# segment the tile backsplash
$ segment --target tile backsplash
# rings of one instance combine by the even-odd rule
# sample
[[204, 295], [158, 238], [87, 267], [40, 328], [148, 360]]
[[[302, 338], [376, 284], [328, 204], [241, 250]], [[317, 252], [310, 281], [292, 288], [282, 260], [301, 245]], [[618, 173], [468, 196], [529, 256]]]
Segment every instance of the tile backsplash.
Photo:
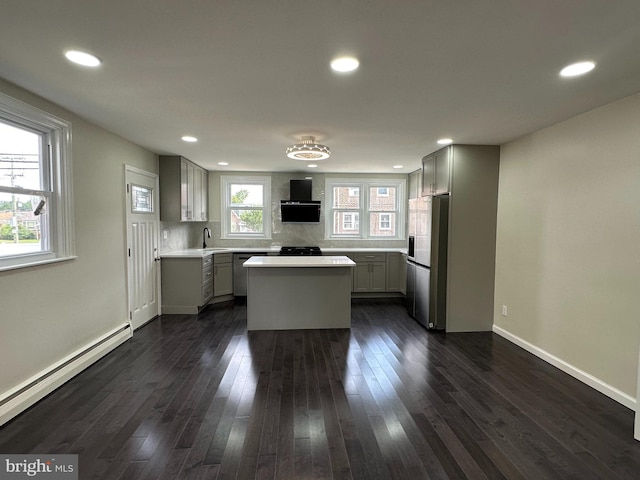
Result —
[[[325, 194], [324, 190], [325, 174], [314, 175], [312, 187], [312, 199], [322, 201], [320, 224], [283, 224], [280, 220], [280, 199], [289, 199], [289, 180], [293, 178], [305, 178], [300, 173], [272, 173], [271, 178], [272, 239], [221, 239], [221, 221], [199, 222], [161, 222], [160, 253], [176, 250], [201, 247], [204, 227], [211, 228], [211, 238], [206, 240], [209, 247], [252, 247], [263, 248], [287, 245], [315, 245], [326, 248], [345, 248], [378, 247], [401, 248], [406, 247], [406, 240], [361, 240], [325, 239]], [[219, 218], [219, 212], [209, 212], [210, 218]], [[210, 187], [214, 186], [218, 181], [212, 181]], [[214, 194], [219, 195], [217, 189]]]
[[[377, 247], [400, 248], [406, 247], [406, 241], [402, 240], [390, 241], [360, 240], [324, 240], [324, 227], [323, 223], [311, 225], [297, 224], [282, 225], [278, 220], [273, 223], [280, 223], [281, 228], [272, 232], [272, 239], [257, 240], [253, 239], [221, 239], [221, 222], [198, 222], [192, 223], [162, 222], [160, 245], [160, 252], [165, 253], [169, 251], [202, 247], [203, 227], [210, 227], [212, 239], [206, 238], [207, 247], [229, 248], [234, 247], [252, 247], [263, 248], [287, 245], [308, 246], [319, 246], [323, 248], [373, 248]], [[165, 230], [167, 234], [167, 240], [163, 237]]]

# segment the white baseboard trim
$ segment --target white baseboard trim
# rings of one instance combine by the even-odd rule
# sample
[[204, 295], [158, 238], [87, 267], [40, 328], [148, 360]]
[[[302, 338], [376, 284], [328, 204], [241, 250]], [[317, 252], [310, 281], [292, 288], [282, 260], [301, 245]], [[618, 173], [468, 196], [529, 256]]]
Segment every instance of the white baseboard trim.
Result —
[[636, 440], [640, 440], [640, 352], [638, 352], [638, 383], [636, 397], [636, 420], [634, 423], [633, 432], [633, 436]]
[[637, 403], [636, 399], [580, 369], [551, 354], [519, 337], [498, 326], [493, 325], [493, 332], [510, 341], [543, 360], [591, 387], [628, 408], [636, 412]]
[[4, 424], [28, 408], [111, 351], [132, 337], [133, 330], [128, 322], [114, 329], [74, 352], [8, 391], [0, 394], [0, 426]]

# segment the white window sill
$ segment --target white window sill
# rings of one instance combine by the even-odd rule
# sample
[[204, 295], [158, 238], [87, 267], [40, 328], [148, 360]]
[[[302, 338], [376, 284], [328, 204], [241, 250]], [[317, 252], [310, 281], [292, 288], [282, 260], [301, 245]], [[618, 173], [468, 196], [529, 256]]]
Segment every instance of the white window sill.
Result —
[[36, 260], [13, 265], [0, 266], [0, 272], [8, 271], [39, 266], [44, 265], [63, 262], [74, 260], [78, 258], [77, 256], [69, 256], [67, 257], [62, 257], [50, 259], [42, 260]]

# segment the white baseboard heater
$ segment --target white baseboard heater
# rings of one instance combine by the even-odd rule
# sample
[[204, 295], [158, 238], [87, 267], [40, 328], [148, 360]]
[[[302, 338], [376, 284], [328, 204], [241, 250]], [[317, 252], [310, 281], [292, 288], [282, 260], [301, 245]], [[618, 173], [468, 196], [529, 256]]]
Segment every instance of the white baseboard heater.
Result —
[[0, 426], [4, 424], [37, 402], [111, 351], [132, 337], [133, 332], [131, 324], [127, 322], [74, 352], [8, 391], [0, 394]]

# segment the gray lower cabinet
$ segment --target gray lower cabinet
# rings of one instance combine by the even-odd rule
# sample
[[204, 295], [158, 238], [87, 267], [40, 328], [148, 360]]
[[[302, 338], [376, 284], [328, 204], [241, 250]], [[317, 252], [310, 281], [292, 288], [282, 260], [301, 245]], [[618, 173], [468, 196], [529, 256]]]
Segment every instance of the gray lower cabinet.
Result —
[[386, 253], [357, 253], [353, 255], [353, 260], [357, 263], [354, 268], [353, 285], [353, 292], [386, 292]]
[[404, 294], [406, 290], [406, 256], [399, 252], [371, 252], [362, 251], [358, 252], [343, 252], [331, 253], [335, 255], [343, 255], [347, 256], [356, 263], [352, 271], [352, 293], [389, 293], [396, 294], [400, 293]]
[[213, 286], [214, 290], [213, 295], [216, 297], [233, 294], [233, 253], [214, 253], [213, 278]]
[[213, 254], [202, 257], [190, 258], [163, 258], [161, 264], [162, 292], [162, 312], [168, 314], [196, 314], [214, 297]]
[[406, 256], [398, 252], [386, 252], [386, 292], [396, 292], [405, 293], [406, 289]]

